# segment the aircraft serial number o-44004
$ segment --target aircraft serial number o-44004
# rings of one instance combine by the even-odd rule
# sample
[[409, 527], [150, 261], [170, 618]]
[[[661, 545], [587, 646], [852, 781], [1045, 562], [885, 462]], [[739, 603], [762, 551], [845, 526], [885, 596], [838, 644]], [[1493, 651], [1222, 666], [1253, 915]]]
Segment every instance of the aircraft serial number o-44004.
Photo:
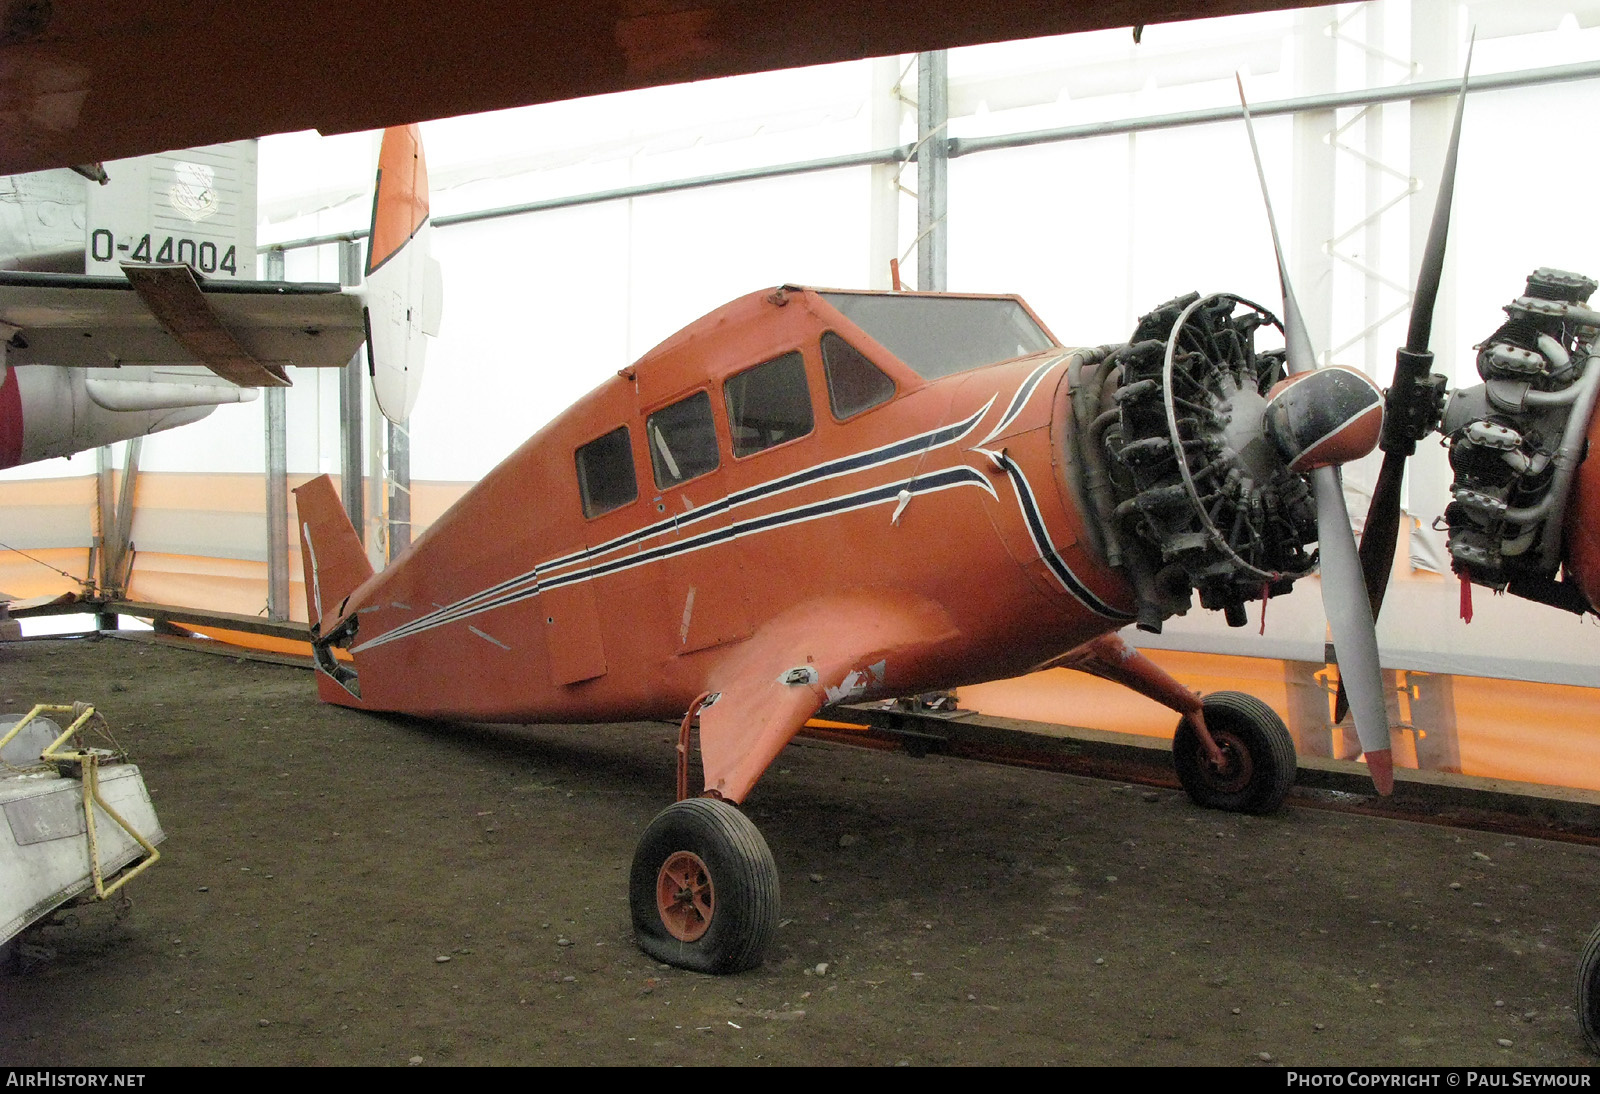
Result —
[[237, 246], [231, 244], [221, 250], [215, 241], [168, 236], [154, 237], [149, 233], [143, 234], [136, 243], [116, 243], [111, 229], [97, 228], [90, 233], [90, 254], [95, 261], [108, 262], [120, 256], [132, 262], [149, 263], [179, 263], [187, 265], [203, 274], [222, 272], [233, 274], [238, 273]]

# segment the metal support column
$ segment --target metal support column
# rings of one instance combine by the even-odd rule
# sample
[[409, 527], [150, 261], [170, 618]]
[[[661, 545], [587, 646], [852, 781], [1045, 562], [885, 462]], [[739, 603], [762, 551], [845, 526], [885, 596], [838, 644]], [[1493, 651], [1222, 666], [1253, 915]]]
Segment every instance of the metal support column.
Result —
[[382, 570], [387, 563], [387, 527], [384, 519], [385, 499], [387, 422], [377, 404], [374, 391], [367, 385], [366, 392], [367, 407], [365, 420], [367, 468], [371, 471], [365, 477], [363, 511], [366, 527], [361, 537], [365, 545], [369, 562], [375, 570]]
[[947, 287], [947, 240], [946, 231], [948, 159], [948, 64], [945, 50], [918, 54], [918, 135], [917, 160], [918, 234], [918, 275], [916, 288], [921, 291], [945, 291]]
[[[1455, 113], [1455, 98], [1441, 97], [1410, 102], [1410, 173], [1421, 181], [1421, 192], [1411, 203], [1409, 232], [1410, 276], [1414, 277], [1424, 251]], [[1449, 575], [1446, 534], [1432, 527], [1451, 497], [1453, 474], [1445, 447], [1425, 442], [1406, 463], [1405, 511], [1417, 521], [1409, 530], [1409, 552], [1411, 565]], [[1425, 79], [1446, 80], [1458, 75], [1465, 58], [1460, 46], [1460, 18], [1455, 5], [1444, 0], [1412, 0], [1411, 52]], [[1430, 343], [1435, 356], [1434, 371], [1450, 376], [1452, 385], [1478, 382], [1471, 348], [1457, 344], [1455, 274], [1458, 246], [1446, 247], [1440, 290], [1436, 299]], [[1470, 146], [1475, 115], [1470, 100], [1464, 120], [1463, 145]], [[1506, 295], [1520, 290], [1518, 279], [1525, 271], [1506, 271]], [[1492, 312], [1480, 318], [1484, 335], [1495, 326], [1497, 317]], [[1446, 748], [1441, 741], [1431, 747]]]
[[411, 544], [411, 514], [409, 440], [407, 425], [388, 422], [388, 557], [391, 562]]
[[[101, 595], [108, 600], [123, 599], [131, 570], [131, 524], [142, 437], [134, 437], [125, 446], [125, 466], [119, 482], [115, 471], [112, 446], [103, 446], [95, 451], [98, 475], [96, 501], [98, 535], [91, 565], [91, 575]], [[118, 630], [117, 614], [113, 612], [97, 613], [96, 626], [98, 630]]]
[[133, 558], [133, 545], [131, 539], [131, 527], [143, 437], [139, 436], [126, 441], [123, 472], [118, 485], [115, 512], [115, 549], [111, 574], [111, 587], [118, 597], [125, 597], [130, 578]]
[[[114, 473], [110, 445], [96, 449], [97, 479], [96, 509], [98, 536], [95, 543], [97, 565], [91, 568], [91, 577], [95, 580], [102, 595], [110, 595], [110, 580], [115, 552], [114, 545], [116, 524], [114, 512]], [[104, 612], [96, 614], [96, 629], [104, 631], [118, 629], [116, 613]]]
[[[364, 540], [366, 535], [363, 481], [363, 352], [359, 348], [341, 373], [339, 401], [340, 419], [341, 483], [341, 498], [347, 514], [358, 535]], [[347, 287], [359, 284], [362, 274], [360, 244], [352, 239], [339, 242], [340, 283]]]
[[[264, 390], [265, 467], [268, 582], [267, 615], [271, 621], [287, 620], [289, 615], [288, 526], [287, 458], [286, 453], [286, 391], [280, 387], [269, 387]], [[266, 258], [266, 280], [284, 280], [284, 256], [282, 251], [269, 251]]]
[[[904, 164], [887, 162], [871, 166], [871, 193], [869, 205], [869, 229], [867, 286], [876, 290], [892, 288], [891, 262], [899, 258], [900, 176]], [[902, 60], [898, 57], [874, 59], [871, 89], [872, 148], [884, 148], [898, 144], [906, 104], [901, 92]]]
[[[1307, 326], [1307, 333], [1322, 365], [1330, 363], [1328, 355], [1332, 346], [1334, 283], [1327, 246], [1335, 233], [1335, 197], [1336, 153], [1330, 137], [1337, 123], [1334, 108], [1301, 111], [1293, 114], [1294, 187], [1288, 229], [1288, 260], [1298, 303]], [[1335, 87], [1337, 43], [1326, 31], [1329, 17], [1325, 10], [1305, 8], [1296, 17], [1296, 32], [1291, 40], [1296, 43], [1296, 69], [1303, 74], [1300, 87]]]

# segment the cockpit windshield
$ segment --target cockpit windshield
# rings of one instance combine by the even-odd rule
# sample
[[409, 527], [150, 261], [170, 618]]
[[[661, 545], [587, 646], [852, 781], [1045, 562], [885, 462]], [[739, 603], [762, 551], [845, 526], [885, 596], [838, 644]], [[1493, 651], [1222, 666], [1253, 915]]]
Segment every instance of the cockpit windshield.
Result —
[[821, 292], [823, 298], [922, 377], [935, 379], [1044, 350], [1056, 344], [1016, 300], [973, 297]]

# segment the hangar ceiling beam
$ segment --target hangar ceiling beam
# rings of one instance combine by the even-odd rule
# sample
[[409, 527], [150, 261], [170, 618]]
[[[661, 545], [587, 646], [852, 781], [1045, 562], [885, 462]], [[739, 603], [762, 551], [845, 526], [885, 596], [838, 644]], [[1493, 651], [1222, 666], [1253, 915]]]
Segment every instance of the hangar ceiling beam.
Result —
[[[914, 144], [819, 159], [705, 175], [436, 216], [431, 223], [441, 227], [646, 196], [852, 167], [902, 163], [914, 157]], [[1239, 120], [1242, 116], [1237, 105], [976, 138], [951, 138], [949, 145], [950, 158], [994, 150]], [[1453, 96], [1460, 90], [1458, 78], [1364, 90], [1307, 96], [1251, 105], [1252, 116], [1261, 118], [1385, 102], [1414, 101]], [[1600, 79], [1600, 60], [1474, 77], [1468, 88], [1473, 93]], [[292, 250], [366, 238], [365, 229], [288, 240], [269, 245], [277, 249]]]
[[[0, 26], [0, 174], [63, 167], [310, 128], [341, 133], [692, 80], [1108, 28], [1299, 6], [1306, 0], [997, 0], [956, 4], [911, 0], [812, 0], [781, 14], [764, 0], [536, 0], [507, 6], [502, 0], [346, 0], [338, 5], [319, 0], [163, 0], [53, 0], [47, 3], [15, 0]], [[259, 72], [266, 60], [274, 73], [269, 93], [239, 74]], [[362, 60], [354, 76], [349, 63], [353, 49]]]

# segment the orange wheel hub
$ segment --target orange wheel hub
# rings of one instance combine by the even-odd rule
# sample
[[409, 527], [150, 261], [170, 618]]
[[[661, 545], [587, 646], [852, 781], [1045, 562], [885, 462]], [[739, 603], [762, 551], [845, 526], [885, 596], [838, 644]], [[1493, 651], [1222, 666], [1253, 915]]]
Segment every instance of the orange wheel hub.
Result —
[[1238, 736], [1225, 730], [1219, 731], [1213, 727], [1213, 736], [1224, 755], [1225, 764], [1219, 768], [1209, 763], [1203, 763], [1203, 771], [1213, 789], [1221, 793], [1239, 793], [1249, 785], [1254, 775], [1254, 764], [1248, 749]]
[[683, 942], [695, 942], [709, 929], [714, 912], [714, 890], [710, 874], [703, 860], [691, 852], [679, 851], [669, 857], [659, 870], [657, 884], [657, 907], [663, 924], [672, 936]]

